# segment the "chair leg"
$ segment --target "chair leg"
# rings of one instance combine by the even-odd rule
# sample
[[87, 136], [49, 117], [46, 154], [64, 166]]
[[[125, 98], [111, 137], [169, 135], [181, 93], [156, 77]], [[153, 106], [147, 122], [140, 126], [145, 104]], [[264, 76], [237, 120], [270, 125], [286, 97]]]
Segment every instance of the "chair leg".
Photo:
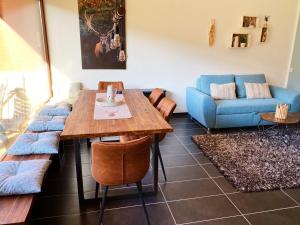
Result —
[[96, 186], [95, 195], [95, 199], [99, 198], [98, 197], [99, 189], [99, 184], [100, 183], [96, 182]]
[[104, 213], [105, 205], [106, 200], [109, 187], [110, 186], [106, 186], [103, 194], [102, 201], [100, 203], [100, 208], [101, 206], [100, 211], [100, 215], [98, 225], [102, 225], [103, 217]]
[[166, 173], [165, 170], [162, 157], [161, 154], [160, 150], [159, 152], [158, 150], [158, 155], [162, 169], [165, 181], [167, 181]]
[[145, 203], [143, 196], [142, 189], [142, 185], [141, 181], [140, 181], [136, 183], [138, 189], [139, 195], [140, 198], [142, 202], [145, 215], [146, 216], [147, 224], [150, 225], [149, 215], [148, 214]]

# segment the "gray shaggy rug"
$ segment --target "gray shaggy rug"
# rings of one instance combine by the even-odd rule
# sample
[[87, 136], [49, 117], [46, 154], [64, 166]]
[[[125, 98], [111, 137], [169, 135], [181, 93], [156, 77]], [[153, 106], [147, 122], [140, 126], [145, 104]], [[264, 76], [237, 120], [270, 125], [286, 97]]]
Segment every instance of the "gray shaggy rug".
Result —
[[204, 153], [214, 164], [225, 177], [228, 180], [240, 191], [249, 192], [288, 188], [300, 187], [300, 129], [289, 129], [285, 135], [281, 135], [275, 130], [266, 131], [264, 135], [258, 131], [248, 132], [242, 132], [222, 134], [213, 134], [194, 136], [193, 139], [195, 142]]

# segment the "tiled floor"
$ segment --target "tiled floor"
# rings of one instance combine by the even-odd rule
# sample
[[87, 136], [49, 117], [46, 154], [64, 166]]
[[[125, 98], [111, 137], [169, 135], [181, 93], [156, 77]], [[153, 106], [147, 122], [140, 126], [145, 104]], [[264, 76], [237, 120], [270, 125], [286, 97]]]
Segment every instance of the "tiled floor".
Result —
[[[279, 190], [270, 192], [254, 193], [238, 193], [223, 177], [191, 140], [191, 135], [206, 133], [203, 128], [185, 116], [177, 116], [170, 121], [175, 129], [173, 134], [168, 135], [161, 145], [161, 149], [168, 179], [167, 184], [160, 176], [160, 190], [157, 196], [146, 196], [147, 207], [149, 212], [152, 225], [168, 225], [183, 224], [206, 225], [300, 225], [300, 189], [286, 190]], [[35, 225], [96, 225], [99, 211], [98, 203], [91, 203], [80, 209], [77, 196], [76, 178], [74, 156], [71, 145], [66, 145], [66, 152], [63, 166], [59, 169], [52, 168], [45, 181], [42, 194], [35, 201], [30, 224]], [[104, 218], [104, 225], [146, 225], [142, 207], [137, 197], [124, 200], [108, 200], [107, 208]], [[82, 144], [83, 149], [82, 153], [85, 193], [86, 197], [94, 196], [95, 183], [90, 175], [89, 153], [84, 142]], [[115, 187], [109, 194], [116, 195], [137, 192], [134, 186], [125, 187]], [[143, 182], [145, 191], [151, 187], [152, 175], [150, 170]]]

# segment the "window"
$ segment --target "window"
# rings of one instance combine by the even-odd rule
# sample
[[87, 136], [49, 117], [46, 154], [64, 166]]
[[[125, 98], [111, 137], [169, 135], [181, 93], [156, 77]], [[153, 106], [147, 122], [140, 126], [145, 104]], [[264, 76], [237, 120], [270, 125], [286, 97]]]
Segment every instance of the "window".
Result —
[[39, 1], [33, 0], [21, 0], [17, 1], [5, 0], [0, 0], [0, 69], [0, 156], [6, 150], [13, 141], [17, 135], [24, 131], [30, 119], [44, 102], [48, 100], [50, 96], [49, 85], [49, 76], [47, 64], [45, 60], [45, 52], [42, 26], [40, 12]]

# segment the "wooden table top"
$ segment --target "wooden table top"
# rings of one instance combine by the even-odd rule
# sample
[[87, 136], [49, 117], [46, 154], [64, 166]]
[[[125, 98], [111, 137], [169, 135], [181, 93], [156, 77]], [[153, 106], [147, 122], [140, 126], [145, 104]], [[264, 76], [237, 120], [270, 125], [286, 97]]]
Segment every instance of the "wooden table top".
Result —
[[148, 100], [141, 91], [135, 90], [125, 90], [123, 94], [126, 102], [133, 117], [129, 119], [101, 120], [94, 120], [94, 113], [96, 93], [99, 91], [93, 90], [85, 90], [81, 92], [79, 97], [73, 108], [72, 112], [66, 120], [65, 127], [61, 135], [61, 139], [68, 139], [87, 138], [124, 135], [128, 134], [147, 135], [172, 132], [173, 128], [167, 123], [156, 109]]
[[260, 115], [262, 120], [279, 124], [296, 124], [300, 122], [300, 113], [288, 113], [288, 115], [287, 119], [279, 119], [275, 118], [275, 113], [263, 113], [261, 114]]

